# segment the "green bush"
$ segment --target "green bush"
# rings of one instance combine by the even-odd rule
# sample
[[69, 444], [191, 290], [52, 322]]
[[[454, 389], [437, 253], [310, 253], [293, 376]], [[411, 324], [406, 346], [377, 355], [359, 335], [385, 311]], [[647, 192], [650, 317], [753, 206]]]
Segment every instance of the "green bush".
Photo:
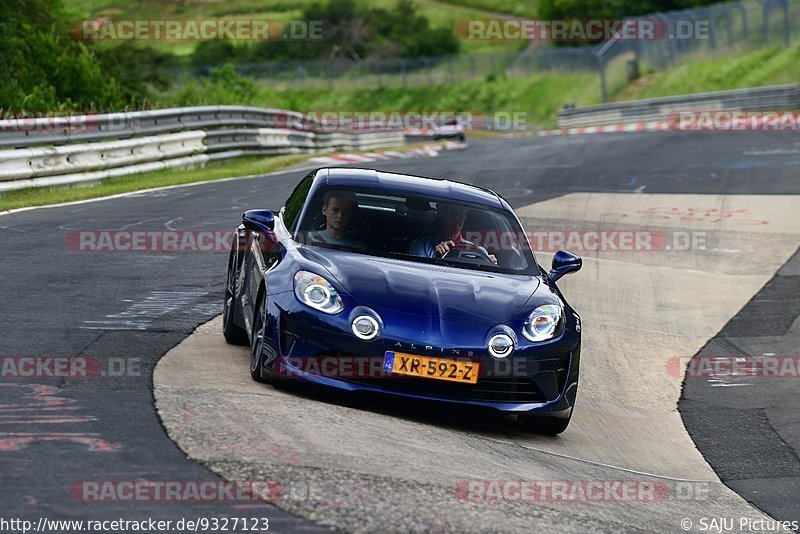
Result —
[[152, 85], [162, 89], [167, 87], [167, 80], [157, 70], [167, 62], [167, 56], [128, 43], [112, 47], [78, 41], [69, 34], [67, 18], [58, 0], [3, 0], [0, 4], [0, 70], [5, 75], [0, 78], [0, 109], [11, 111], [51, 112], [58, 111], [105, 111], [137, 106], [147, 95], [147, 86]]
[[238, 75], [234, 66], [229, 63], [222, 67], [211, 69], [211, 75], [207, 78], [192, 81], [181, 89], [171, 100], [169, 105], [186, 106], [215, 105], [248, 105], [253, 99], [255, 94], [254, 81], [250, 78]]
[[322, 21], [322, 38], [286, 39], [266, 40], [253, 45], [234, 46], [228, 43], [200, 43], [190, 61], [195, 65], [219, 65], [229, 61], [252, 62], [306, 60], [326, 60], [342, 57], [358, 60], [368, 57], [389, 58], [450, 55], [459, 52], [459, 42], [453, 31], [446, 29], [433, 29], [426, 18], [418, 13], [413, 3], [408, 0], [401, 0], [391, 9], [373, 8], [355, 4], [352, 0], [330, 0], [326, 3], [313, 3], [304, 10], [302, 18], [306, 21]]

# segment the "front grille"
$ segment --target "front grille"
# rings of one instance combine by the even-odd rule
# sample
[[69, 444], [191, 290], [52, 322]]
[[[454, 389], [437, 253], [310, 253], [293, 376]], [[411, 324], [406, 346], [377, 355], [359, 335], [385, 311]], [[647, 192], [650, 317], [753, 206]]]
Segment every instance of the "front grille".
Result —
[[524, 378], [487, 378], [479, 377], [476, 384], [469, 384], [413, 377], [393, 377], [346, 378], [342, 380], [347, 382], [410, 394], [451, 399], [474, 401], [495, 402], [518, 402], [523, 403], [544, 402], [545, 400], [539, 389], [531, 380]]

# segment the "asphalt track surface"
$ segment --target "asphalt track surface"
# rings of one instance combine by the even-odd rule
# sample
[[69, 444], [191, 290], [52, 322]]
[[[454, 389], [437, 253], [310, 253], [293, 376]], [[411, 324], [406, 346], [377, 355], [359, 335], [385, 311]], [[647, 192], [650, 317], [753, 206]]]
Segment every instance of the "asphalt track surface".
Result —
[[[152, 372], [159, 359], [202, 324], [220, 313], [226, 254], [158, 253], [91, 253], [71, 251], [66, 244], [69, 231], [103, 229], [233, 229], [245, 208], [278, 208], [303, 172], [290, 172], [269, 177], [221, 182], [142, 193], [114, 199], [12, 213], [0, 217], [0, 285], [0, 356], [90, 355], [107, 364], [123, 362], [130, 368], [120, 376], [103, 376], [93, 379], [4, 379], [0, 385], [0, 406], [4, 413], [0, 431], [3, 507], [5, 517], [102, 519], [106, 518], [268, 516], [273, 530], [320, 530], [310, 514], [293, 515], [270, 505], [236, 504], [81, 502], [68, 492], [76, 482], [88, 480], [213, 480], [217, 475], [191, 458], [168, 437], [154, 408]], [[519, 207], [582, 193], [632, 194], [799, 195], [800, 145], [791, 134], [758, 132], [727, 134], [701, 133], [616, 134], [555, 138], [525, 138], [473, 142], [467, 149], [429, 158], [376, 162], [374, 167], [470, 182], [493, 188]], [[698, 410], [705, 420], [694, 428], [707, 429], [699, 450], [713, 466], [738, 465], [740, 471], [719, 471], [721, 479], [775, 518], [799, 519], [785, 484], [797, 484], [797, 442], [787, 430], [795, 421], [790, 417], [758, 418], [761, 427], [753, 428], [746, 419], [731, 428], [706, 410]], [[754, 383], [748, 393], [755, 405], [768, 388], [771, 406], [783, 407], [787, 415], [797, 403], [791, 382], [780, 388]], [[766, 282], [790, 255], [788, 240], [766, 241], [763, 252]], [[784, 337], [796, 332], [797, 305], [774, 306], [769, 313], [788, 327], [776, 334]], [[753, 437], [781, 450], [779, 467], [763, 456], [763, 448], [737, 449], [740, 440]], [[552, 507], [542, 515], [543, 524], [579, 514], [575, 509]], [[755, 456], [768, 470], [743, 473]], [[748, 349], [764, 351], [770, 340], [762, 337]], [[715, 407], [738, 400], [713, 396]], [[768, 352], [796, 351], [796, 342]], [[697, 306], [715, 308], [699, 294]], [[637, 527], [648, 531], [645, 510]], [[550, 451], [558, 450], [560, 437], [549, 442]], [[746, 257], [746, 262], [759, 262], [759, 253]], [[462, 423], [450, 431], [468, 434]], [[580, 517], [571, 524], [575, 529], [585, 525]], [[781, 254], [773, 254], [770, 245], [780, 245]], [[522, 454], [513, 461], [535, 461]], [[755, 513], [743, 504], [742, 515]], [[735, 308], [720, 326], [737, 314]], [[608, 521], [604, 529], [620, 527]], [[720, 395], [719, 388], [704, 394]]]

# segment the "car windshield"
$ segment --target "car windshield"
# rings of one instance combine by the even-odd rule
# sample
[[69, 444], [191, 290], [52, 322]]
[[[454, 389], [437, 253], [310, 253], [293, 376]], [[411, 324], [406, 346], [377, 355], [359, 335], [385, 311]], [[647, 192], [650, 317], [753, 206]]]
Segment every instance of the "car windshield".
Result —
[[357, 188], [323, 187], [315, 193], [295, 235], [295, 240], [308, 245], [344, 250], [367, 255], [396, 258], [423, 263], [438, 264], [483, 271], [513, 274], [538, 275], [539, 271], [523, 230], [512, 213], [478, 204], [400, 192]]

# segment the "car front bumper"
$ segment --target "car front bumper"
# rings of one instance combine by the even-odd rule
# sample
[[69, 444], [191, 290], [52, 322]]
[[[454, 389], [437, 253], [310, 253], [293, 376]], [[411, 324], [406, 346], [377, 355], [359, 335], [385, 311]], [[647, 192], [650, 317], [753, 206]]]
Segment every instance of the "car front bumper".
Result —
[[[568, 418], [575, 402], [580, 363], [580, 334], [568, 323], [562, 336], [544, 343], [534, 344], [523, 339], [513, 354], [502, 361], [492, 357], [486, 348], [485, 338], [492, 324], [453, 323], [435, 318], [411, 316], [383, 309], [375, 309], [385, 326], [379, 338], [372, 342], [361, 341], [350, 332], [350, 318], [346, 312], [333, 316], [311, 310], [297, 302], [293, 294], [284, 294], [270, 301], [268, 312], [272, 317], [275, 359], [267, 363], [267, 372], [277, 377], [290, 378], [347, 391], [363, 391], [489, 408], [521, 414], [531, 413]], [[387, 351], [451, 360], [468, 360], [480, 364], [480, 370], [476, 384], [404, 376], [380, 371]]]

